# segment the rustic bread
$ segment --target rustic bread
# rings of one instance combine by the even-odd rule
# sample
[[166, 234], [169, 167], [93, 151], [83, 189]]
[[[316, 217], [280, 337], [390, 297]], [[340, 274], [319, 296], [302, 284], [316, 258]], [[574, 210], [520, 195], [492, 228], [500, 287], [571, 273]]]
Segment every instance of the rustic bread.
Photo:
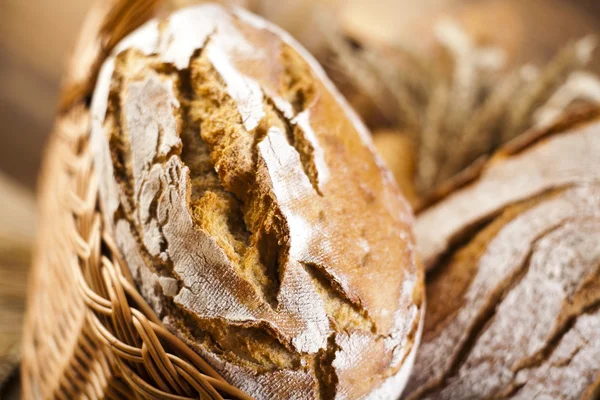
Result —
[[227, 380], [258, 399], [396, 398], [404, 387], [419, 339], [423, 308], [423, 274], [415, 254], [411, 231], [412, 215], [392, 178], [374, 152], [369, 135], [312, 58], [286, 34], [245, 11], [212, 5], [183, 8], [162, 20], [151, 20], [124, 39], [102, 65], [92, 101], [92, 143], [100, 186], [100, 200], [104, 221], [111, 231], [142, 293], [168, 328], [209, 361]]
[[430, 262], [426, 293], [428, 307], [422, 342], [406, 392], [407, 398], [457, 399], [512, 398], [592, 399], [600, 393], [600, 111], [592, 110], [570, 118], [545, 132], [534, 132], [509, 145], [492, 159], [481, 171], [478, 178], [463, 187], [457, 188], [419, 216], [416, 225], [424, 258]]

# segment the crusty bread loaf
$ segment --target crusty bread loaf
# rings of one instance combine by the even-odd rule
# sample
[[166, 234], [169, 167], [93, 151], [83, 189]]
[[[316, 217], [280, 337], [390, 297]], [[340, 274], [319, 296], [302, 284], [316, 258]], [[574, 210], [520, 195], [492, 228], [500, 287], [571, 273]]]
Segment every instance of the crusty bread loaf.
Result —
[[419, 216], [416, 225], [424, 258], [430, 262], [426, 293], [428, 307], [422, 342], [407, 390], [407, 398], [458, 399], [505, 398], [592, 399], [599, 395], [600, 385], [600, 111], [592, 110], [570, 118], [545, 132], [534, 132], [507, 146], [484, 167], [478, 179], [453, 191]]
[[212, 364], [230, 382], [258, 399], [396, 398], [402, 391], [419, 341], [423, 302], [422, 272], [414, 251], [409, 207], [375, 153], [367, 132], [313, 60], [286, 34], [242, 10], [230, 11], [214, 4], [180, 9], [163, 20], [151, 20], [122, 41], [101, 68], [92, 103], [92, 139], [104, 220], [117, 242], [141, 292], [167, 326]]

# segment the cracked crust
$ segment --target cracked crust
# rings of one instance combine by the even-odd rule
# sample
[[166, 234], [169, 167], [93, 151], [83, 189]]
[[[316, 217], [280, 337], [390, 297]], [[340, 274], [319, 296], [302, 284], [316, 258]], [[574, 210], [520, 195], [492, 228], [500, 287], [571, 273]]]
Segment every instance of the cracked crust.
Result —
[[229, 11], [213, 4], [181, 9], [162, 21], [152, 20], [123, 40], [102, 67], [92, 102], [92, 140], [100, 183], [101, 206], [106, 224], [110, 227], [141, 292], [168, 327], [217, 368], [229, 381], [257, 398], [372, 398], [391, 399], [400, 395], [418, 343], [423, 313], [423, 274], [414, 252], [410, 209], [375, 153], [366, 131], [310, 56], [284, 33], [242, 10]]
[[[426, 247], [425, 259], [436, 260], [427, 278], [428, 309], [422, 342], [406, 394], [408, 399], [513, 398], [593, 399], [600, 387], [600, 224], [600, 122], [595, 111], [586, 122], [570, 128], [565, 127], [515, 152], [503, 151], [486, 166], [479, 179], [451, 194], [423, 214], [424, 219], [416, 221], [423, 235], [429, 230], [432, 242], [440, 245]], [[449, 222], [441, 216], [456, 216]]]

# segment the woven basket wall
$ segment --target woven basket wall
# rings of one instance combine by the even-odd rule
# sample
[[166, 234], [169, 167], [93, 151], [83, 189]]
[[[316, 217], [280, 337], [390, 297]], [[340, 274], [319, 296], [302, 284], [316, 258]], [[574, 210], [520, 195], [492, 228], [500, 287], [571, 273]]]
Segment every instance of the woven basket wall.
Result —
[[194, 399], [251, 398], [224, 381], [206, 362], [163, 327], [160, 321], [137, 291], [112, 239], [104, 233], [98, 207], [98, 185], [88, 144], [90, 125], [88, 104], [98, 67], [116, 42], [151, 16], [157, 1], [124, 1], [99, 3], [88, 17], [65, 81], [65, 88], [55, 128], [48, 143], [40, 178], [38, 239], [30, 281], [23, 352], [22, 373], [24, 399], [97, 399], [101, 398]]

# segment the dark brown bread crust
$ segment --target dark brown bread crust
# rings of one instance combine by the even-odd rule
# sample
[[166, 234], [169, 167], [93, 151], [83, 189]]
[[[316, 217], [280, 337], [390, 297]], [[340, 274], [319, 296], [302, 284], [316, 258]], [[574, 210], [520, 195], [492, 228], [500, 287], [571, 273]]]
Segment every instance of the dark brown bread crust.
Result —
[[424, 256], [431, 264], [427, 286], [428, 307], [422, 342], [405, 397], [445, 399], [514, 398], [593, 399], [600, 387], [600, 220], [600, 120], [596, 111], [586, 119], [547, 133], [530, 137], [529, 145], [513, 144], [496, 155], [484, 168], [478, 179], [451, 194], [421, 215], [417, 222], [419, 235], [428, 235], [429, 241], [424, 244]]
[[257, 398], [394, 398], [400, 394], [412, 363], [422, 317], [422, 273], [413, 248], [410, 209], [372, 149], [368, 133], [344, 103], [315, 62], [286, 35], [250, 14], [205, 4], [176, 11], [165, 21], [150, 21], [120, 43], [101, 69], [92, 104], [94, 146], [100, 179], [102, 211], [143, 294], [168, 326], [201, 354], [231, 382]]

